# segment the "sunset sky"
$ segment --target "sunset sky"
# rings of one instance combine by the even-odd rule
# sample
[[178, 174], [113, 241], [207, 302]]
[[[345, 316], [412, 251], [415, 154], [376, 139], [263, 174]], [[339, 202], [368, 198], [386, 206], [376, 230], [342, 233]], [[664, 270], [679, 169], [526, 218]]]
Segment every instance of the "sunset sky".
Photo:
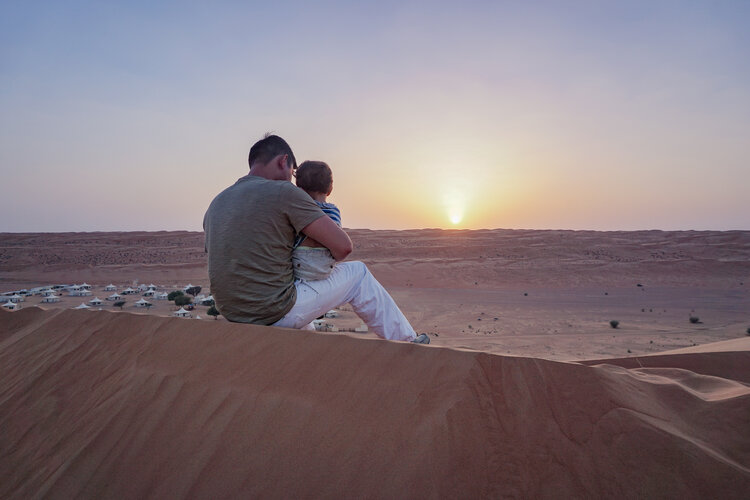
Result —
[[0, 15], [0, 231], [200, 230], [205, 209], [216, 194], [247, 172], [248, 147], [269, 130], [287, 139], [299, 159], [327, 160], [335, 173], [332, 200], [340, 206], [345, 227], [383, 229], [435, 227], [629, 230], [634, 229], [750, 229], [750, 1], [641, 1], [611, 2], [593, 1], [539, 2], [261, 2], [2, 2]]

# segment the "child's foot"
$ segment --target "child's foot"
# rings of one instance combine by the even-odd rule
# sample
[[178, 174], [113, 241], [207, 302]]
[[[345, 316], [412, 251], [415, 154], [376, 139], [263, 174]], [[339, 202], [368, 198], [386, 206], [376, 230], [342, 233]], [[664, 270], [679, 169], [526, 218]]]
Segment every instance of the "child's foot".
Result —
[[428, 335], [424, 333], [423, 333], [419, 335], [416, 338], [410, 342], [414, 343], [423, 344], [428, 344], [430, 343], [430, 339]]

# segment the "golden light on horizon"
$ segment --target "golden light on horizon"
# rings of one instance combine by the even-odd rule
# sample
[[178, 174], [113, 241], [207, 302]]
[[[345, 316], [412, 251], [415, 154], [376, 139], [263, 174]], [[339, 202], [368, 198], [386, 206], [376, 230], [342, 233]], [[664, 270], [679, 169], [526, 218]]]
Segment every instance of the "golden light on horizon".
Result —
[[453, 225], [458, 225], [463, 219], [466, 207], [466, 196], [465, 192], [454, 187], [446, 189], [444, 196], [444, 205], [448, 219]]

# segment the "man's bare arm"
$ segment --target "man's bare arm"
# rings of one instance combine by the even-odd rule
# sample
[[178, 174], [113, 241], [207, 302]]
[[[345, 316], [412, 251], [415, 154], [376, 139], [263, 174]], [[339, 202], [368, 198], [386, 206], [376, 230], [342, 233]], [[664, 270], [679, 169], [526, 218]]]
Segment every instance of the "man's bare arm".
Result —
[[302, 231], [307, 236], [315, 240], [330, 250], [332, 255], [336, 261], [340, 261], [346, 258], [353, 250], [352, 242], [346, 232], [341, 229], [330, 217], [324, 216], [305, 226]]

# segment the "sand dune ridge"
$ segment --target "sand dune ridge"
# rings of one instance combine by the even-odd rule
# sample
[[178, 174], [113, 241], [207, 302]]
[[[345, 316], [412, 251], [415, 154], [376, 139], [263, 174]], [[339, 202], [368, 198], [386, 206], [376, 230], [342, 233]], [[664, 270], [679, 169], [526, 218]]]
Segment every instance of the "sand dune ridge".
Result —
[[[750, 488], [750, 387], [747, 382], [750, 351], [672, 355], [681, 366], [659, 366], [668, 355], [639, 358], [654, 366], [626, 368], [613, 363], [567, 363], [228, 323], [194, 321], [119, 313], [28, 308], [12, 313], [0, 312], [0, 468], [7, 479], [0, 483], [3, 498], [60, 497], [174, 498], [272, 496], [334, 497], [342, 494], [375, 497], [623, 497], [738, 498]], [[713, 354], [733, 357], [740, 373], [723, 372], [719, 377], [708, 360]]]

